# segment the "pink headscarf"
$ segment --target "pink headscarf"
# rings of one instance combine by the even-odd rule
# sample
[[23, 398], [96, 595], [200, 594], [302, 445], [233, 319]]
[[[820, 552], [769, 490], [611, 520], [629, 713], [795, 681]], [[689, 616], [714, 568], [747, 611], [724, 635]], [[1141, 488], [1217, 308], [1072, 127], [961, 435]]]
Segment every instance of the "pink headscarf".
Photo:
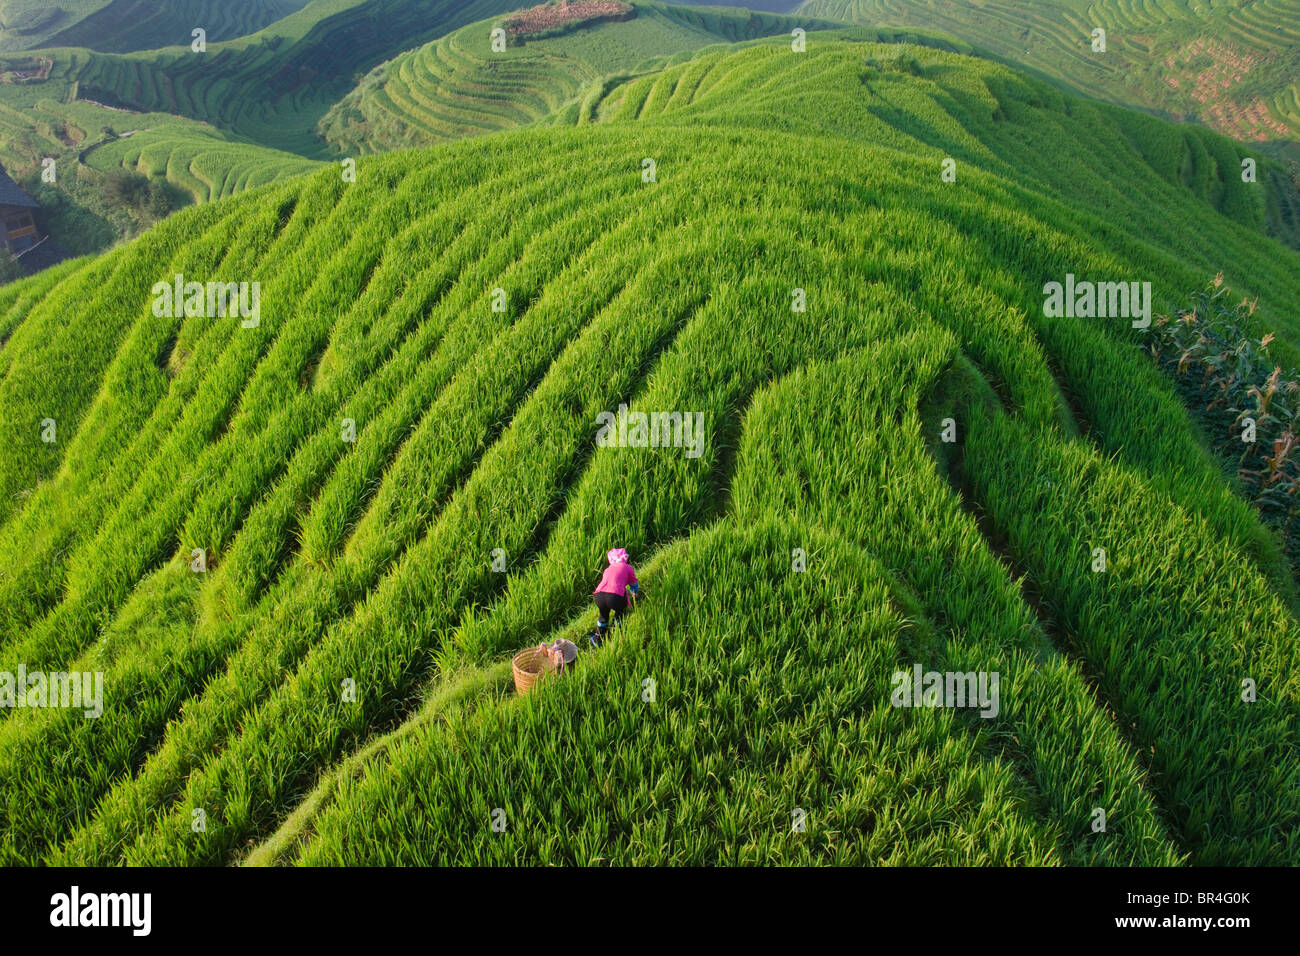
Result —
[[617, 548], [610, 550], [607, 554], [607, 558], [610, 565], [621, 563], [628, 563], [629, 559], [629, 555], [626, 549]]

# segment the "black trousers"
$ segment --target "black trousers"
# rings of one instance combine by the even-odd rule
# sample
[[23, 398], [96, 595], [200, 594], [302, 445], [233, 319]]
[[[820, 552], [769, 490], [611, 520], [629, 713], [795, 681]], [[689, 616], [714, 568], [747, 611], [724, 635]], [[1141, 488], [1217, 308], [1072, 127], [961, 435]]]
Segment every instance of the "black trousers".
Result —
[[594, 595], [594, 599], [599, 612], [599, 626], [604, 627], [608, 626], [611, 612], [616, 618], [626, 610], [627, 600], [624, 595], [601, 592]]

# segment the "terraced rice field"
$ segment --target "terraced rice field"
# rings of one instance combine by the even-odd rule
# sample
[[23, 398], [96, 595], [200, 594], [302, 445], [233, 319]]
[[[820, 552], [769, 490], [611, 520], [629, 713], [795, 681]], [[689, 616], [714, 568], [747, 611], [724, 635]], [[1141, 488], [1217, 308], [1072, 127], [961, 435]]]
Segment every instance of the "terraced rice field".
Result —
[[293, 154], [244, 143], [232, 142], [214, 128], [171, 114], [137, 112], [111, 108], [85, 100], [66, 101], [46, 98], [40, 85], [8, 90], [0, 103], [0, 162], [17, 177], [39, 168], [44, 157], [56, 158], [65, 177], [75, 176], [78, 163], [103, 172], [120, 167], [163, 179], [187, 193], [196, 202], [204, 202], [274, 180], [311, 171], [318, 163]]
[[[105, 714], [23, 709], [0, 713], [0, 860], [7, 863], [652, 863], [1293, 864], [1300, 862], [1299, 598], [1278, 546], [1233, 489], [1127, 320], [1044, 318], [1042, 284], [1071, 274], [1150, 281], [1164, 310], [1221, 268], [1294, 362], [1300, 256], [1264, 236], [1264, 200], [1231, 184], [1245, 147], [1210, 133], [1076, 100], [994, 64], [921, 47], [825, 40], [796, 55], [784, 37], [696, 58], [610, 88], [604, 124], [511, 131], [362, 161], [354, 184], [330, 168], [183, 212], [113, 253], [0, 289], [0, 487], [0, 665], [104, 671]], [[590, 628], [589, 590], [611, 544], [631, 549], [649, 597], [603, 650], [583, 652], [576, 673], [519, 700], [504, 691], [514, 649]], [[890, 706], [891, 672], [913, 666], [1001, 674], [998, 714]], [[153, 316], [152, 284], [175, 275], [261, 282], [261, 322]], [[596, 447], [595, 416], [619, 406], [702, 414], [703, 450]], [[1258, 682], [1258, 701], [1241, 701], [1242, 678]]]
[[206, 202], [236, 194], [250, 188], [312, 170], [320, 164], [284, 152], [228, 141], [208, 130], [197, 130], [187, 124], [140, 131], [127, 138], [120, 138], [96, 149], [87, 156], [88, 165], [103, 171], [120, 167], [164, 180], [183, 189], [197, 202]]
[[427, 145], [540, 122], [582, 122], [591, 120], [591, 107], [606, 85], [620, 75], [652, 70], [666, 58], [707, 46], [784, 33], [807, 21], [742, 11], [696, 10], [686, 7], [639, 3], [630, 5], [636, 14], [634, 19], [583, 26], [570, 34], [512, 45], [500, 52], [492, 50], [491, 31], [496, 21], [474, 24], [377, 67], [321, 120], [320, 134], [343, 153], [358, 154]]
[[60, 30], [106, 5], [111, 0], [61, 0], [55, 5], [46, 0], [6, 0], [0, 7], [0, 50], [6, 51], [28, 49], [43, 45], [46, 40]]
[[187, 34], [177, 47], [124, 54], [100, 53], [76, 47], [52, 51], [55, 63], [45, 96], [66, 98], [66, 91], [76, 83], [81, 97], [145, 112], [171, 113], [212, 124], [231, 138], [318, 159], [326, 150], [313, 131], [321, 116], [353, 87], [356, 74], [393, 55], [468, 23], [513, 9], [512, 0], [439, 0], [415, 6], [403, 0], [322, 0], [251, 35], [223, 42], [210, 42], [203, 54], [192, 51]]
[[122, 53], [191, 44], [192, 30], [202, 27], [209, 41], [218, 42], [253, 34], [308, 5], [309, 0], [167, 0], [166, 4], [151, 0], [112, 0], [103, 7], [49, 38], [42, 46], [83, 47], [100, 51]]
[[[879, 26], [923, 27], [952, 34], [1009, 62], [1021, 64], [1069, 89], [1176, 118], [1194, 119], [1234, 137], [1274, 144], [1277, 154], [1300, 158], [1300, 114], [1295, 107], [1300, 75], [1300, 0], [1161, 0], [989, 0], [806, 0], [797, 10], [801, 14]], [[1106, 31], [1106, 52], [1093, 51], [1092, 31], [1098, 27]]]
[[595, 73], [587, 64], [529, 48], [516, 48], [498, 60], [492, 59], [489, 34], [478, 26], [471, 26], [377, 68], [363, 80], [360, 86], [321, 120], [321, 134], [345, 153], [380, 152], [417, 145], [426, 145], [533, 123], [577, 99], [584, 86], [597, 78]]
[[212, 41], [232, 39], [254, 33], [308, 5], [308, 0], [168, 0], [164, 4], [153, 0], [8, 0], [0, 6], [0, 51], [26, 50], [40, 47], [79, 46], [107, 52], [128, 52], [189, 43], [192, 28], [203, 27]]

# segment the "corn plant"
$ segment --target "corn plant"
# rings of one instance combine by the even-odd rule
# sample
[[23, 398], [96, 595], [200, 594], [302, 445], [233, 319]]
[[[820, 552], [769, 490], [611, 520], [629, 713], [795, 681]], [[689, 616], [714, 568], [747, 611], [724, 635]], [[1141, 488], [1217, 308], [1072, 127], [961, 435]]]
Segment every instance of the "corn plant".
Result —
[[1207, 287], [1193, 295], [1191, 304], [1174, 315], [1158, 317], [1149, 347], [1154, 360], [1174, 376], [1180, 394], [1208, 429], [1216, 452], [1235, 463], [1236, 473], [1248, 497], [1270, 525], [1279, 528], [1294, 563], [1300, 566], [1300, 457], [1297, 435], [1300, 423], [1300, 372], [1277, 365], [1268, 350], [1277, 337], [1270, 332], [1257, 339], [1250, 330], [1257, 305], [1244, 299], [1231, 305], [1231, 294], [1220, 273]]

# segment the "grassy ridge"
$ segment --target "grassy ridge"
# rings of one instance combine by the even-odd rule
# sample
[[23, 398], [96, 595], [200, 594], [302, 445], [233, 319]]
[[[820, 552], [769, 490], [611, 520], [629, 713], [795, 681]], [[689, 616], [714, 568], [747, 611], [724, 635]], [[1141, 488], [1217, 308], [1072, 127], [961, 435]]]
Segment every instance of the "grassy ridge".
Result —
[[[903, 150], [921, 147], [938, 160], [949, 157], [984, 168], [1011, 182], [1025, 181], [1073, 206], [1088, 208], [1104, 219], [1136, 227], [1143, 219], [1143, 189], [1105, 171], [1107, 162], [1134, 162], [1146, 172], [1155, 169], [1171, 188], [1168, 195], [1190, 192], [1235, 220], [1300, 246], [1300, 200], [1286, 170], [1259, 151], [1204, 130], [1157, 121], [1137, 113], [1070, 98], [1001, 69], [973, 69], [950, 75], [940, 68], [924, 69], [914, 58], [895, 52], [862, 60], [855, 75], [840, 64], [837, 79], [864, 89], [866, 96], [840, 118], [827, 120], [798, 99], [796, 89], [769, 92], [774, 76], [783, 78], [777, 47], [763, 43], [739, 67], [726, 50], [703, 52], [687, 62], [605, 89], [592, 110], [604, 119], [627, 120], [680, 113], [682, 123], [737, 121], [731, 103], [751, 85], [759, 84], [765, 94], [738, 122], [811, 133], [829, 123], [841, 134], [874, 139]], [[1188, 251], [1187, 238], [1158, 224], [1145, 236], [1179, 255]], [[819, 44], [845, 39], [877, 39], [874, 30], [864, 34], [814, 34], [810, 37], [809, 70], [815, 66]], [[1249, 156], [1258, 163], [1258, 184], [1241, 183], [1242, 161]], [[1096, 200], [1078, 204], [1080, 178], [1088, 180], [1087, 194]], [[1063, 138], [1070, 143], [1069, 162], [1060, 162], [1059, 144]], [[728, 63], [728, 70], [714, 70], [717, 63]]]
[[[1293, 862], [1297, 756], [1283, 719], [1295, 705], [1293, 584], [1279, 548], [1232, 489], [1125, 319], [1046, 319], [1041, 285], [1065, 275], [1148, 280], [1164, 308], [1218, 267], [1261, 304], [1256, 318], [1293, 345], [1298, 256], [1262, 234], [1259, 200], [1210, 175], [1197, 187], [1151, 159], [1167, 135], [1192, 136], [1211, 164], [1234, 165], [1240, 144], [1071, 100], [996, 65], [930, 49], [812, 39], [805, 55], [782, 39], [702, 56], [608, 90], [603, 124], [509, 132], [363, 161], [355, 185], [327, 169], [179, 214], [138, 242], [69, 270], [56, 290], [31, 281], [0, 294], [21, 315], [0, 354], [0, 421], [10, 423], [0, 543], [0, 670], [18, 662], [106, 671], [105, 717], [38, 709], [0, 714], [1, 856], [6, 862], [227, 863], [276, 831], [323, 774], [422, 711], [422, 698], [546, 635], [582, 636], [593, 577], [612, 542], [646, 557], [650, 601], [606, 652], [584, 654], [577, 677], [524, 702], [483, 701], [395, 739], [310, 806], [310, 833], [281, 855], [306, 862], [485, 861]], [[262, 324], [146, 318], [149, 286], [170, 273], [263, 281]], [[910, 663], [1003, 675], [998, 718], [889, 707], [889, 674]], [[594, 447], [595, 414], [620, 405], [703, 414], [703, 451]], [[1232, 711], [1223, 687], [1243, 667], [1259, 682], [1259, 710]], [[1108, 578], [1087, 578], [1092, 534], [1114, 540]], [[37, 425], [53, 401], [63, 438], [45, 446]], [[512, 838], [493, 840], [491, 808], [507, 808]], [[793, 807], [808, 811], [808, 840], [788, 839]], [[1151, 654], [1136, 660], [1114, 650], [1128, 632]], [[1023, 525], [1045, 495], [1056, 521]], [[639, 700], [644, 677], [660, 687], [658, 711]], [[958, 447], [936, 440], [947, 417], [958, 420]], [[188, 570], [192, 549], [208, 551], [208, 573]], [[943, 157], [957, 157], [957, 183], [939, 178]], [[554, 780], [582, 780], [557, 807]], [[583, 717], [564, 742], [547, 729]]]
[[[114, 57], [79, 50], [55, 51], [50, 76], [42, 82], [5, 86], [0, 101], [0, 158], [21, 172], [45, 157], [77, 152], [99, 171], [122, 165], [163, 179], [197, 202], [305, 169], [284, 152], [322, 158], [330, 147], [356, 153], [421, 145], [537, 122], [580, 123], [612, 116], [634, 118], [652, 89], [667, 97], [649, 101], [650, 110], [679, 109], [709, 87], [707, 63], [698, 57], [665, 78], [655, 75], [665, 62], [675, 63], [701, 45], [824, 25], [804, 15], [792, 18], [738, 11], [642, 5], [636, 20], [605, 24], [493, 54], [488, 49], [488, 20], [472, 24], [378, 67], [353, 89], [347, 66], [382, 57], [391, 42], [358, 25], [379, 13], [401, 24], [411, 11], [374, 5], [398, 0], [320, 0], [254, 36], [214, 45], [204, 55], [181, 49]], [[1219, 196], [1220, 209], [1235, 203], [1234, 217], [1258, 220], [1273, 235], [1300, 244], [1300, 196], [1282, 166], [1264, 163], [1261, 195], [1253, 198], [1234, 187], [1230, 153], [1219, 141], [1187, 132], [1180, 143], [1177, 132], [1160, 123], [1127, 138], [1143, 144], [1151, 161], [1166, 163], [1170, 180]], [[438, 9], [420, 21], [420, 28], [436, 34], [501, 8], [486, 2], [462, 9]], [[900, 29], [889, 39], [944, 44]], [[619, 84], [619, 73], [651, 71], [635, 84]], [[141, 116], [104, 109], [91, 101], [146, 111]], [[897, 120], [911, 124], [916, 119], [910, 104], [899, 109]], [[859, 32], [857, 39], [884, 39], [890, 30]], [[132, 143], [103, 134], [103, 129], [131, 133]], [[265, 95], [232, 97], [234, 90], [260, 89]], [[197, 127], [180, 116], [212, 124]], [[675, 83], [688, 69], [686, 86]], [[1038, 166], [1052, 155], [1047, 146]]]
[[231, 193], [232, 189], [209, 196], [213, 189], [188, 174], [175, 171], [166, 176], [169, 163], [157, 161], [161, 153], [175, 152], [185, 157], [185, 168], [196, 162], [209, 171], [222, 170], [222, 179], [253, 184], [268, 181], [266, 177], [299, 174], [312, 166], [300, 157], [246, 143], [235, 143], [212, 127], [169, 113], [143, 113], [109, 109], [87, 99], [48, 98], [42, 86], [6, 87], [0, 100], [0, 160], [15, 177], [39, 170], [41, 161], [48, 157], [58, 160], [64, 180], [75, 176], [78, 163], [100, 171], [122, 166], [157, 175], [189, 191], [197, 201]]

